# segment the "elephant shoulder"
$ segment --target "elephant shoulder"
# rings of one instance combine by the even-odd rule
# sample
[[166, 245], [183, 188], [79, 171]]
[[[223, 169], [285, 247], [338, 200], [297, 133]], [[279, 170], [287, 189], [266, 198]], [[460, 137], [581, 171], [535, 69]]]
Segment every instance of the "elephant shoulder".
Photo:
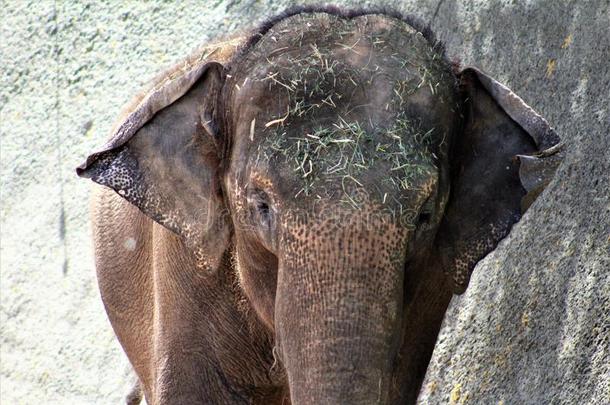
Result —
[[91, 195], [90, 204], [90, 211], [95, 261], [99, 282], [103, 284], [105, 275], [109, 273], [124, 274], [127, 278], [130, 271], [146, 272], [146, 268], [150, 267], [151, 260], [149, 256], [151, 251], [153, 228], [156, 224], [136, 207], [125, 200], [114, 191], [104, 186], [94, 185]]

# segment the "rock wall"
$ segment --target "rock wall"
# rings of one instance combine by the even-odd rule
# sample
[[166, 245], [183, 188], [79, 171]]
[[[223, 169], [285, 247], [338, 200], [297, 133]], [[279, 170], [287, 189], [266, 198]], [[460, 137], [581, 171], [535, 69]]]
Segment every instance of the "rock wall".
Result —
[[554, 181], [502, 244], [476, 268], [467, 293], [452, 300], [420, 397], [420, 403], [543, 404], [610, 404], [610, 174], [610, 118], [608, 112], [610, 89], [610, 54], [609, 3], [605, 1], [568, 2], [542, 1], [519, 2], [479, 1], [454, 3], [446, 1], [442, 4], [433, 26], [441, 35], [452, 55], [461, 56], [463, 63], [475, 63], [505, 82], [552, 123], [567, 145], [567, 155]]
[[[1, 6], [0, 171], [1, 179], [0, 248], [0, 394], [3, 403], [120, 403], [132, 380], [129, 367], [106, 319], [96, 286], [87, 215], [89, 183], [76, 177], [73, 169], [88, 152], [104, 140], [119, 109], [154, 74], [201, 43], [248, 26], [295, 3], [287, 0], [148, 2], [68, 2], [9, 0]], [[438, 36], [446, 42], [449, 54], [466, 64], [474, 63], [501, 80], [549, 119], [566, 142], [569, 153], [555, 180], [499, 248], [476, 268], [469, 291], [452, 302], [420, 399], [420, 403], [610, 403], [609, 371], [610, 251], [610, 146], [608, 100], [610, 94], [608, 0], [573, 2], [537, 1], [437, 1], [341, 1], [337, 4], [380, 4], [394, 7], [430, 21]]]

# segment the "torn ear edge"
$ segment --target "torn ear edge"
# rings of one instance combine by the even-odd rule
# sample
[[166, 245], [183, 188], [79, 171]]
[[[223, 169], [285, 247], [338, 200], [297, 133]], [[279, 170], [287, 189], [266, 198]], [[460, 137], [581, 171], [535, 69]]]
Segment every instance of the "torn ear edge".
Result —
[[550, 182], [563, 159], [564, 155], [564, 143], [562, 142], [534, 155], [516, 155], [520, 162], [519, 173], [520, 180], [526, 191], [526, 195], [521, 199], [521, 210], [524, 214]]
[[[217, 129], [214, 125], [215, 103], [197, 103], [188, 99], [205, 86], [218, 86], [221, 80], [208, 80], [212, 74], [222, 78], [226, 64], [243, 44], [241, 37], [236, 39], [200, 48], [181, 62], [157, 76], [146, 89], [124, 108], [111, 133], [110, 141], [88, 156], [76, 170], [78, 175], [110, 188], [153, 220], [181, 237], [194, 255], [198, 267], [212, 270], [218, 267], [230, 236], [231, 228], [222, 206], [222, 198], [217, 192], [212, 165], [208, 156], [201, 154], [198, 148], [208, 141], [195, 135], [206, 131], [215, 141]], [[172, 120], [172, 110], [182, 111], [177, 117], [188, 111], [189, 116], [176, 120], [177, 128], [153, 124]], [[198, 177], [189, 193], [181, 194], [180, 186], [188, 176]], [[179, 106], [189, 102], [203, 107], [181, 110]], [[179, 153], [183, 160], [174, 160]], [[165, 182], [163, 187], [159, 186], [161, 179]]]
[[465, 68], [462, 73], [475, 75], [481, 84], [494, 99], [500, 105], [510, 118], [523, 128], [531, 137], [537, 145], [538, 152], [531, 155], [517, 155], [520, 164], [519, 169], [519, 175], [521, 183], [526, 191], [526, 195], [521, 199], [521, 212], [524, 213], [531, 205], [551, 181], [564, 156], [565, 146], [555, 131], [544, 118], [530, 107], [517, 95], [504, 85], [475, 67], [470, 66]]

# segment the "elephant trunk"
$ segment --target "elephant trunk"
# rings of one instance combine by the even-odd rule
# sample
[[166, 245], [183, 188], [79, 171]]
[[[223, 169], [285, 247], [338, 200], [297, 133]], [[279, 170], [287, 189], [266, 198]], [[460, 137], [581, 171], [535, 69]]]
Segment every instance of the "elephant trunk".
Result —
[[388, 403], [394, 362], [399, 346], [402, 317], [403, 289], [403, 256], [389, 250], [381, 234], [372, 244], [370, 233], [366, 236], [352, 228], [343, 234], [334, 233], [332, 242], [321, 243], [319, 238], [294, 250], [281, 261], [282, 270], [279, 274], [275, 317], [277, 339], [288, 379], [292, 404], [383, 404]]
[[[292, 404], [385, 404], [388, 398], [394, 356], [396, 351], [392, 330], [380, 330], [380, 325], [369, 325], [380, 316], [362, 308], [330, 306], [328, 312], [340, 315], [328, 315], [315, 319], [311, 319], [320, 315], [305, 316], [291, 311], [294, 315], [281, 316], [279, 326], [280, 343], [284, 363], [288, 377]], [[345, 319], [340, 321], [339, 316]]]

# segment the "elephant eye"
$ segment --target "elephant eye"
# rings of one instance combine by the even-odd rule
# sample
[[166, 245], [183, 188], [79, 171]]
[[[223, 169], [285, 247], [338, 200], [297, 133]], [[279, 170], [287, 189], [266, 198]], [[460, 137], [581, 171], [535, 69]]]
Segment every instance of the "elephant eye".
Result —
[[251, 225], [252, 225], [255, 232], [259, 237], [265, 247], [272, 252], [276, 250], [275, 237], [275, 211], [272, 198], [264, 191], [257, 187], [251, 187], [248, 191], [247, 195]]
[[259, 201], [257, 205], [257, 209], [262, 218], [268, 218], [269, 214], [269, 207], [267, 203], [268, 202], [260, 201]]
[[419, 215], [417, 220], [418, 224], [418, 225], [427, 224], [430, 222], [431, 217], [431, 213], [429, 212], [421, 212]]
[[263, 191], [259, 189], [254, 189], [249, 193], [248, 197], [250, 208], [254, 221], [268, 229], [271, 221], [271, 210], [269, 202], [269, 196]]
[[425, 203], [421, 206], [420, 212], [417, 218], [417, 226], [424, 226], [429, 225], [432, 219], [433, 212], [434, 208], [434, 204], [435, 202], [433, 198], [428, 198]]

